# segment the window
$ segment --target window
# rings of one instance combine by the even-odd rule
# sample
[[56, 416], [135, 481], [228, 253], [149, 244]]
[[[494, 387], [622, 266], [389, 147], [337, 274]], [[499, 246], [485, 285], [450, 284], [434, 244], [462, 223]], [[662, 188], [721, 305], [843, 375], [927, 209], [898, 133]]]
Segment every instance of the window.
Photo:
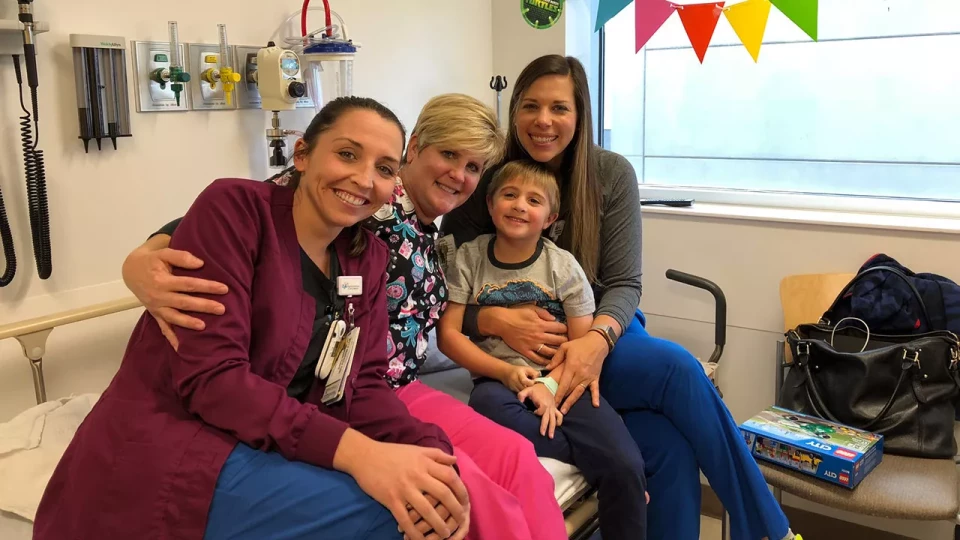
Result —
[[960, 130], [960, 3], [955, 0], [847, 0], [820, 2], [818, 43], [813, 41], [773, 6], [758, 63], [754, 62], [723, 15], [701, 65], [675, 12], [639, 53], [635, 53], [633, 3], [606, 24], [603, 33], [602, 145], [627, 157], [635, 167], [646, 196], [693, 196], [704, 201], [849, 208], [865, 201], [872, 210], [899, 213], [924, 201], [950, 201], [937, 206], [947, 214], [960, 214]]

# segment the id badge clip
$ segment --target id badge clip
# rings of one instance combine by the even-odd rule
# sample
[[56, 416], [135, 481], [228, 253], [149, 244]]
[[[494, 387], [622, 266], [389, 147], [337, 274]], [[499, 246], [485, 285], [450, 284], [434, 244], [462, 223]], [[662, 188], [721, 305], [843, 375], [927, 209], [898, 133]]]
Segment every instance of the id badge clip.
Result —
[[337, 320], [333, 323], [318, 364], [316, 374], [319, 379], [327, 379], [322, 401], [326, 406], [339, 401], [343, 397], [347, 380], [350, 376], [360, 329], [355, 326], [355, 309], [351, 297], [362, 295], [363, 283], [362, 276], [338, 276], [337, 281], [337, 291], [339, 296], [347, 298], [347, 305], [344, 320]]
[[326, 405], [330, 405], [339, 401], [343, 398], [347, 381], [350, 376], [358, 342], [360, 327], [352, 327], [340, 341], [334, 353], [334, 362], [322, 396], [322, 402]]
[[347, 298], [347, 308], [346, 315], [347, 331], [351, 330], [355, 327], [354, 320], [354, 308], [352, 300], [351, 302], [352, 297], [362, 295], [363, 284], [363, 280], [362, 276], [338, 276], [337, 281], [338, 295]]
[[332, 322], [323, 346], [315, 371], [315, 376], [319, 379], [326, 379], [329, 375], [335, 360], [335, 354], [338, 350], [340, 345], [347, 330], [345, 322], [339, 319]]

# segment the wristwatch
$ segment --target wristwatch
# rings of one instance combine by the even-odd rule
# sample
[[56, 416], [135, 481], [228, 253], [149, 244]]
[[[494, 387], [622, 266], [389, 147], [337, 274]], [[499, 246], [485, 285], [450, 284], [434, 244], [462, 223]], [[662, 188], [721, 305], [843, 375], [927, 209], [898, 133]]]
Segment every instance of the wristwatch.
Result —
[[612, 351], [616, 342], [618, 337], [612, 326], [600, 324], [602, 325], [595, 325], [589, 329], [591, 331], [595, 331], [603, 336], [607, 343], [609, 350]]

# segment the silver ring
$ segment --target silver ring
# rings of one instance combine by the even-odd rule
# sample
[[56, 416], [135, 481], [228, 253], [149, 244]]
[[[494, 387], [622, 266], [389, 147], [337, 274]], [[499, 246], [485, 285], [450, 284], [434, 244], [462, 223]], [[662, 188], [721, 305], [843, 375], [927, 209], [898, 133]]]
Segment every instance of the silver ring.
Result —
[[539, 354], [541, 350], [545, 345], [546, 344], [541, 344], [535, 352], [537, 353], [535, 354]]

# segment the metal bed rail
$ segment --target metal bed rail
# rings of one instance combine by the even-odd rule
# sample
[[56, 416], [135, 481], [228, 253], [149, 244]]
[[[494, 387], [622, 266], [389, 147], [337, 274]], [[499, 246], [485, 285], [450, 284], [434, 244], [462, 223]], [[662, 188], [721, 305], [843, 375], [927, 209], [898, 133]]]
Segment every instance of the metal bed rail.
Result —
[[54, 328], [136, 308], [142, 305], [135, 297], [129, 297], [82, 307], [0, 326], [0, 340], [11, 338], [16, 339], [20, 344], [24, 355], [29, 361], [31, 366], [37, 404], [47, 402], [42, 366], [42, 362], [46, 349], [47, 340]]

